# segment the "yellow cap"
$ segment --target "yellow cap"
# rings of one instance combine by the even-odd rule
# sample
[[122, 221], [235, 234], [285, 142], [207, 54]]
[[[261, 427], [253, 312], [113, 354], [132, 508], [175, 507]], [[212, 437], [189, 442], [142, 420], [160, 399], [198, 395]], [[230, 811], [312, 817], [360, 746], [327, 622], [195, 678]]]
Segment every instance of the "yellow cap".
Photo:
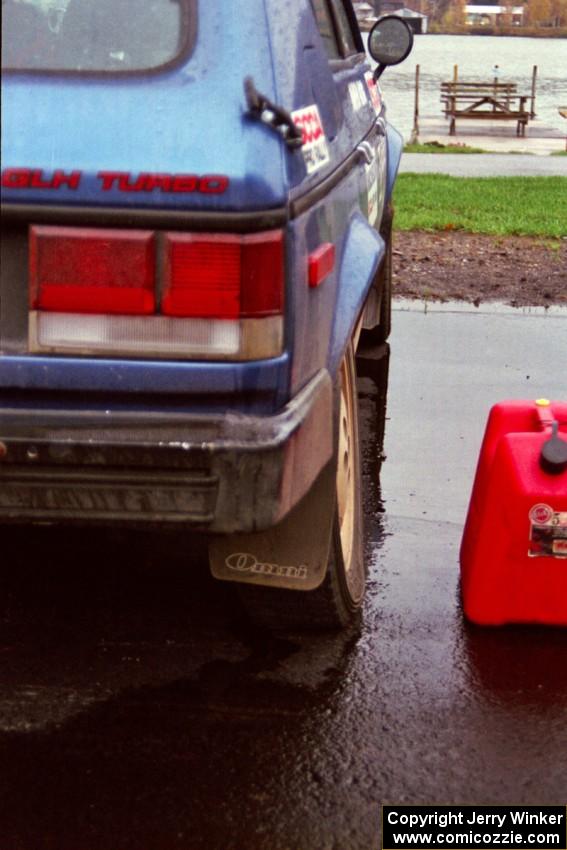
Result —
[[548, 399], [544, 398], [540, 398], [535, 401], [536, 406], [545, 407], [550, 405], [550, 401]]

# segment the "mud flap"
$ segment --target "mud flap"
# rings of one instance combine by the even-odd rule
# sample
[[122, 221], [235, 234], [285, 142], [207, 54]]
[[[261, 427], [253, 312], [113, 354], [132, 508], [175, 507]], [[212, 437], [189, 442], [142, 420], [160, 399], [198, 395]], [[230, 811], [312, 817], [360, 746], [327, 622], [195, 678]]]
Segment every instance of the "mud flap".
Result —
[[209, 540], [209, 562], [212, 575], [221, 580], [305, 591], [314, 590], [324, 581], [328, 562], [335, 506], [336, 472], [334, 463], [330, 462], [321, 472], [311, 489], [278, 525], [262, 532], [216, 536]]

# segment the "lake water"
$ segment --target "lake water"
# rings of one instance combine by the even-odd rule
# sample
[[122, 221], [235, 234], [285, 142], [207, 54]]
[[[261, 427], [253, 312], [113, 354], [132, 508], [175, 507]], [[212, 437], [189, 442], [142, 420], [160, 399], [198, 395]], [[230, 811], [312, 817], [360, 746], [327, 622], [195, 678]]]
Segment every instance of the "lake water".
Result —
[[405, 62], [398, 66], [386, 69], [380, 80], [388, 105], [388, 119], [408, 140], [413, 124], [415, 77], [415, 65], [420, 64], [420, 115], [442, 115], [439, 96], [441, 80], [452, 80], [454, 64], [459, 65], [459, 79], [484, 81], [492, 78], [492, 68], [497, 63], [500, 68], [500, 81], [517, 83], [519, 94], [530, 94], [533, 65], [539, 66], [536, 93], [536, 113], [539, 121], [567, 133], [567, 122], [557, 111], [559, 106], [567, 106], [567, 40], [514, 37], [429, 35], [420, 35], [415, 38], [413, 51]]

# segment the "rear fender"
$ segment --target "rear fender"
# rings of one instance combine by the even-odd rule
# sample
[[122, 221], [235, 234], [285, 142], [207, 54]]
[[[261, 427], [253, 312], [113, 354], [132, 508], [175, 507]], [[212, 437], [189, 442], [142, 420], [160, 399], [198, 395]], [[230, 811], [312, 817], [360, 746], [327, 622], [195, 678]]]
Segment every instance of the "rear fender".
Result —
[[383, 238], [358, 211], [352, 219], [346, 235], [339, 272], [337, 295], [328, 364], [330, 374], [335, 375], [346, 347], [353, 334], [378, 269], [385, 253], [385, 243]]
[[393, 128], [390, 124], [387, 124], [386, 130], [388, 155], [387, 172], [386, 203], [391, 199], [392, 194], [402, 154], [403, 146], [403, 139], [399, 132]]

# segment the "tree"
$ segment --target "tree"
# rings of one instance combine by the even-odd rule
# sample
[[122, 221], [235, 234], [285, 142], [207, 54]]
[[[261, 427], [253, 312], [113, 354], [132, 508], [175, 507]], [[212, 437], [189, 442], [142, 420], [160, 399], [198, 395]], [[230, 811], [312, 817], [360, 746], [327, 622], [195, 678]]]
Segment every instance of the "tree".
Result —
[[466, 23], [466, 17], [465, 0], [450, 0], [447, 10], [443, 16], [442, 23], [446, 28], [464, 27]]
[[498, 17], [498, 25], [504, 27], [508, 27], [512, 26], [513, 20], [513, 0], [503, 0], [501, 7], [502, 10], [500, 15]]
[[555, 27], [560, 27], [567, 26], [567, 0], [551, 0], [551, 18]]
[[527, 7], [529, 23], [538, 26], [549, 24], [552, 13], [552, 0], [528, 0], [528, 5]]

